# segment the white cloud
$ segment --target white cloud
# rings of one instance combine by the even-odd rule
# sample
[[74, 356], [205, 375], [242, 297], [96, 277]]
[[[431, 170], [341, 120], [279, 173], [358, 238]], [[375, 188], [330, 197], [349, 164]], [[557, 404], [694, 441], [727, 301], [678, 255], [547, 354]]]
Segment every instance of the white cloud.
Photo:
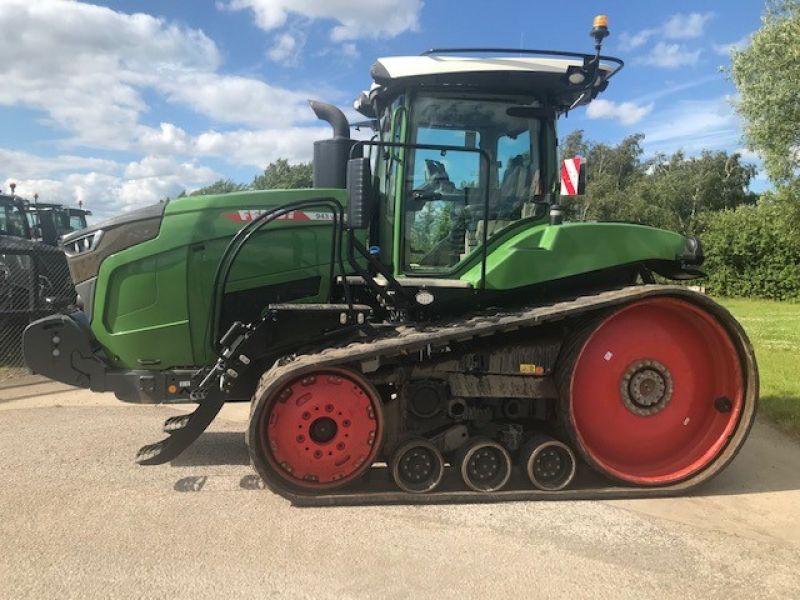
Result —
[[652, 39], [657, 38], [669, 40], [683, 40], [699, 38], [704, 34], [705, 26], [714, 15], [710, 13], [674, 14], [662, 26], [644, 29], [634, 33], [623, 32], [619, 38], [619, 45], [622, 50], [631, 50], [641, 47]]
[[760, 154], [756, 152], [744, 147], [739, 147], [734, 152], [739, 154], [743, 162], [760, 164], [764, 161]]
[[650, 153], [660, 152], [671, 153], [680, 149], [690, 152], [695, 152], [705, 149], [719, 149], [734, 148], [740, 143], [741, 135], [740, 122], [733, 109], [728, 96], [702, 100], [685, 100], [677, 103], [665, 111], [651, 115], [643, 132], [645, 136], [645, 147]]
[[648, 42], [652, 37], [658, 33], [658, 29], [645, 29], [633, 34], [626, 32], [621, 33], [619, 39], [619, 45], [622, 50], [630, 50], [638, 48]]
[[712, 82], [721, 82], [725, 77], [719, 73], [687, 81], [684, 80], [680, 83], [659, 88], [656, 90], [637, 97], [634, 101], [639, 102], [645, 102], [655, 100], [681, 92], [690, 89], [702, 86]]
[[636, 123], [652, 111], [654, 104], [640, 105], [633, 102], [627, 102], [617, 103], [603, 99], [597, 99], [588, 105], [586, 112], [587, 116], [591, 119], [612, 119], [616, 120], [623, 125], [631, 125]]
[[305, 39], [299, 35], [287, 33], [282, 33], [276, 37], [273, 46], [266, 52], [269, 59], [277, 63], [287, 66], [295, 65], [298, 61], [300, 53], [305, 43]]
[[124, 177], [128, 179], [141, 179], [174, 177], [190, 186], [196, 183], [212, 181], [219, 176], [212, 169], [189, 162], [180, 163], [171, 157], [157, 156], [147, 156], [140, 161], [129, 163], [124, 172]]
[[[81, 202], [86, 208], [101, 214], [112, 214], [118, 211], [113, 198], [113, 187], [119, 183], [119, 177], [102, 173], [91, 172], [82, 174], [70, 174], [60, 179], [44, 178], [18, 179], [16, 193], [22, 197], [31, 198], [38, 192], [41, 201], [61, 203], [74, 206]], [[11, 179], [6, 179], [6, 186]]]
[[750, 44], [751, 37], [751, 33], [733, 42], [725, 44], [713, 44], [712, 46], [716, 54], [723, 56], [729, 56], [733, 50], [741, 50]]
[[703, 35], [706, 23], [713, 17], [712, 13], [692, 13], [687, 15], [681, 14], [677, 14], [670, 17], [663, 27], [663, 33], [665, 38], [670, 39], [692, 39], [701, 37]]
[[693, 50], [689, 50], [680, 44], [668, 44], [663, 42], [659, 42], [644, 59], [644, 63], [663, 68], [677, 68], [683, 66], [690, 66], [697, 63], [702, 51], [699, 49]]
[[219, 178], [219, 174], [208, 168], [191, 163], [180, 163], [164, 157], [145, 157], [142, 161], [131, 163], [125, 167], [122, 175], [92, 171], [84, 173], [70, 173], [58, 178], [48, 177], [25, 177], [5, 180], [5, 189], [12, 180], [17, 183], [16, 193], [21, 196], [31, 198], [38, 192], [41, 201], [57, 202], [74, 206], [80, 204], [92, 211], [96, 220], [159, 201], [166, 197], [174, 197], [183, 190], [201, 187]]
[[191, 106], [195, 111], [205, 114], [222, 123], [239, 123], [259, 127], [280, 126], [313, 117], [306, 102], [313, 93], [292, 91], [272, 86], [255, 79], [236, 76], [225, 76], [213, 73], [186, 73], [158, 85], [170, 100]]
[[155, 154], [187, 154], [191, 153], [192, 138], [183, 129], [172, 124], [161, 122], [158, 129], [145, 126], [140, 126], [137, 131], [133, 144], [146, 153]]
[[140, 117], [148, 108], [143, 92], [153, 90], [171, 102], [186, 106], [221, 123], [232, 123], [262, 128], [275, 126], [284, 127], [311, 117], [305, 103], [307, 93], [281, 88], [253, 78], [225, 75], [218, 72], [221, 61], [217, 47], [203, 32], [174, 25], [149, 15], [120, 13], [104, 7], [56, 0], [3, 0], [0, 4], [0, 31], [4, 32], [3, 51], [0, 55], [0, 105], [41, 109], [46, 115], [45, 122], [68, 133], [70, 143], [99, 148], [127, 150], [143, 147], [149, 151], [161, 145], [180, 146], [180, 131], [167, 124], [155, 129], [140, 125]]
[[357, 58], [359, 55], [359, 51], [354, 43], [344, 43], [339, 47], [343, 55], [348, 58]]
[[[3, 51], [0, 55], [0, 111], [18, 106], [44, 113], [40, 121], [55, 129], [61, 154], [41, 156], [8, 148], [0, 148], [0, 180], [19, 182], [18, 193], [32, 197], [37, 191], [43, 198], [75, 204], [80, 199], [99, 216], [106, 216], [207, 184], [222, 176], [201, 162], [207, 158], [216, 158], [261, 169], [269, 162], [283, 156], [294, 162], [310, 160], [313, 140], [330, 137], [329, 127], [315, 120], [305, 101], [310, 94], [275, 86], [258, 79], [221, 73], [221, 55], [213, 41], [200, 31], [176, 25], [145, 14], [126, 14], [94, 5], [53, 0], [0, 0], [0, 31], [4, 32]], [[174, 123], [144, 124], [143, 117], [150, 109], [147, 100], [152, 96], [189, 108], [211, 119], [205, 130], [190, 132]], [[93, 156], [85, 149], [120, 150], [139, 155], [128, 163]], [[303, 33], [296, 33], [296, 49], [300, 48]], [[336, 48], [350, 47], [351, 42], [345, 42]]]
[[314, 141], [330, 137], [331, 133], [330, 128], [326, 127], [301, 127], [255, 131], [243, 130], [222, 132], [212, 131], [206, 132], [198, 136], [195, 141], [195, 153], [200, 156], [224, 156], [236, 163], [250, 165], [261, 168], [278, 158], [285, 158], [292, 162], [310, 161]]
[[83, 170], [95, 171], [103, 173], [112, 173], [119, 172], [122, 168], [121, 164], [111, 160], [98, 158], [69, 155], [61, 155], [49, 157], [43, 157], [20, 151], [0, 148], [0, 169], [7, 174], [10, 180], [14, 178], [26, 179], [52, 176], [59, 173], [67, 173], [72, 171]]
[[307, 162], [311, 160], [314, 141], [331, 137], [330, 127], [324, 124], [302, 127], [282, 127], [251, 129], [239, 129], [223, 131], [209, 130], [193, 136], [173, 125], [162, 123], [160, 129], [142, 128], [141, 149], [154, 156], [165, 156], [180, 155], [196, 158], [212, 157], [222, 159], [232, 164], [253, 166], [259, 168], [278, 158], [286, 158], [291, 162]]
[[234, 10], [252, 10], [257, 26], [266, 31], [271, 31], [285, 25], [291, 14], [310, 19], [332, 20], [337, 23], [330, 32], [331, 39], [338, 42], [363, 38], [381, 39], [395, 37], [403, 32], [417, 30], [419, 25], [419, 17], [423, 4], [421, 0], [371, 0], [367, 2], [355, 2], [351, 0], [230, 0], [226, 3], [218, 2], [219, 7]]
[[72, 133], [76, 142], [122, 148], [127, 137], [135, 128], [139, 114], [147, 108], [140, 92], [141, 87], [154, 85], [174, 72], [214, 71], [221, 60], [215, 44], [201, 32], [167, 24], [163, 20], [144, 14], [127, 15], [102, 7], [74, 2], [5, 0], [0, 5], [0, 28], [3, 32], [3, 51], [0, 55], [0, 105], [33, 107], [43, 110], [52, 124]]

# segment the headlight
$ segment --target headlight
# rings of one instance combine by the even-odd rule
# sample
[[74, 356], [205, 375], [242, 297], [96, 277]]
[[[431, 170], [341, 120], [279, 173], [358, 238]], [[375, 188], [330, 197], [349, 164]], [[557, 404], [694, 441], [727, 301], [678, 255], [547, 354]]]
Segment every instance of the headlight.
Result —
[[704, 255], [701, 242], [696, 236], [688, 236], [685, 240], [681, 256], [679, 258], [682, 262], [692, 265], [702, 265], [704, 261]]
[[91, 251], [95, 250], [103, 235], [103, 230], [99, 229], [91, 232], [87, 234], [64, 243], [64, 251], [68, 257], [73, 257]]

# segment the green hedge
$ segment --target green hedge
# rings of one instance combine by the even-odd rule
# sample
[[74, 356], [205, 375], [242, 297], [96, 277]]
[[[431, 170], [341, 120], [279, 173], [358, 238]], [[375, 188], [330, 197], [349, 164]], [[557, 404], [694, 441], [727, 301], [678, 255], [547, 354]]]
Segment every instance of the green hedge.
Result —
[[797, 221], [796, 201], [783, 199], [773, 194], [766, 194], [758, 204], [740, 206], [732, 210], [707, 213], [701, 237], [707, 257], [704, 267], [709, 276], [705, 283], [708, 293], [731, 297], [754, 297], [778, 300], [800, 300], [800, 235]]

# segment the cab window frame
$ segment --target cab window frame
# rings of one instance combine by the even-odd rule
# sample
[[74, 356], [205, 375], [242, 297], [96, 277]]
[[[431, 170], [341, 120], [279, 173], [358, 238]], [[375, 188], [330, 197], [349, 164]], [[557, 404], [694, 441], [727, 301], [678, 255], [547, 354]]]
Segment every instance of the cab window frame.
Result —
[[[404, 226], [402, 235], [399, 241], [398, 272], [407, 276], [432, 278], [452, 275], [472, 268], [476, 262], [480, 262], [484, 253], [483, 238], [477, 240], [476, 245], [450, 266], [439, 265], [421, 269], [413, 266], [408, 259], [409, 254], [410, 232], [409, 228]], [[480, 102], [481, 98], [471, 95], [460, 95], [456, 93], [434, 90], [408, 94], [407, 115], [407, 129], [406, 134], [412, 144], [416, 142], [418, 125], [414, 119], [419, 97], [439, 98], [445, 100], [463, 100]], [[537, 140], [529, 140], [529, 147], [537, 153], [540, 196], [547, 196], [549, 189], [547, 165], [549, 161], [546, 152], [547, 119], [543, 118], [530, 119], [537, 121]], [[397, 216], [405, 221], [412, 190], [413, 176], [416, 165], [416, 153], [411, 154], [407, 153], [402, 176], [403, 191]], [[527, 217], [520, 217], [485, 236], [487, 249], [507, 234], [529, 223], [543, 220], [543, 215], [535, 213]], [[517, 104], [529, 99], [510, 96], [505, 98], [487, 97], [486, 102]], [[489, 213], [484, 205], [482, 216], [485, 228], [489, 218]], [[494, 154], [494, 164], [488, 164], [489, 169], [495, 169], [498, 173], [495, 147]], [[476, 151], [466, 146], [463, 151]], [[482, 193], [480, 203], [486, 201]], [[467, 127], [461, 131], [470, 131]], [[477, 189], [481, 189], [480, 181]], [[481, 171], [486, 167], [480, 166]]]

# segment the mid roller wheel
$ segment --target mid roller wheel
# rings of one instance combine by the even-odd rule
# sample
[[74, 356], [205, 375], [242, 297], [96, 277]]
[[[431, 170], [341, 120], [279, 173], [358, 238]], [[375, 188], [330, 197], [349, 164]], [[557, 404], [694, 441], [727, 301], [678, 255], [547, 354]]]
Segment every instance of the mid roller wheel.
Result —
[[444, 472], [444, 460], [440, 451], [429, 441], [423, 438], [414, 438], [400, 445], [394, 453], [390, 465], [392, 476], [399, 488], [410, 493], [428, 493], [437, 487], [441, 480]]
[[499, 443], [487, 438], [476, 438], [464, 446], [458, 453], [454, 463], [459, 466], [460, 472], [463, 480], [468, 487], [475, 491], [482, 492], [496, 492], [505, 486], [511, 476], [511, 458], [507, 450]]
[[356, 372], [338, 368], [330, 368], [303, 375], [278, 386], [265, 397], [257, 398], [250, 426], [251, 457], [260, 474], [270, 483], [297, 491], [314, 492], [336, 488], [353, 481], [367, 471], [375, 460], [383, 435], [383, 419], [379, 396], [370, 383]]
[[557, 491], [565, 488], [572, 482], [576, 473], [576, 461], [574, 452], [565, 444], [546, 435], [536, 435], [522, 447], [520, 454], [521, 459], [520, 463], [532, 484], [538, 489], [545, 491]]

